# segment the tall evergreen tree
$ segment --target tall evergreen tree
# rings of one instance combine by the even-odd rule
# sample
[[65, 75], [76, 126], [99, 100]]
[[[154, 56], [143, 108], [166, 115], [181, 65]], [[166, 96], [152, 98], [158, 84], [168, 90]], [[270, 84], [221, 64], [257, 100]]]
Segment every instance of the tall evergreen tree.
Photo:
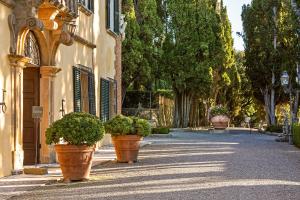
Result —
[[131, 85], [134, 89], [151, 89], [151, 83], [153, 79], [155, 69], [157, 69], [159, 65], [159, 61], [162, 53], [161, 50], [161, 43], [163, 27], [161, 18], [159, 17], [158, 12], [157, 0], [149, 0], [145, 1], [141, 0], [122, 0], [122, 9], [125, 14], [125, 19], [127, 23], [126, 38], [123, 43], [122, 56], [122, 63], [123, 71], [122, 69], [123, 83], [122, 82], [123, 89], [123, 98], [127, 90]]
[[243, 7], [242, 17], [244, 29], [245, 54], [246, 60], [247, 73], [251, 81], [255, 96], [259, 100], [264, 104], [268, 123], [273, 125], [276, 123], [275, 116], [275, 107], [280, 99], [280, 78], [282, 70], [291, 67], [289, 71], [294, 74], [295, 65], [298, 59], [296, 55], [299, 50], [297, 50], [298, 39], [296, 22], [289, 0], [268, 0], [264, 1], [258, 0], [253, 0], [251, 4]]
[[166, 39], [164, 45], [165, 72], [169, 75], [169, 79], [172, 84], [175, 95], [175, 116], [174, 125], [177, 127], [187, 127], [190, 123], [191, 111], [197, 114], [197, 109], [198, 99], [202, 97], [208, 98], [212, 77], [212, 68], [216, 63], [215, 52], [217, 41], [217, 37], [216, 32], [219, 32], [218, 20], [215, 9], [210, 0], [197, 0], [193, 1], [177, 0], [167, 0], [167, 7], [168, 19]]

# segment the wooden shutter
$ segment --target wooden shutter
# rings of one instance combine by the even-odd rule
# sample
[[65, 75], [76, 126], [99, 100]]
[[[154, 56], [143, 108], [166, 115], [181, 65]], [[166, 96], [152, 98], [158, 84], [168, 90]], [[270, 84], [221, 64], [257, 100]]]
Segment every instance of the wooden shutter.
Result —
[[96, 111], [95, 98], [95, 81], [94, 74], [90, 72], [88, 74], [88, 85], [89, 101], [89, 113], [95, 115], [96, 115]]
[[88, 72], [84, 70], [81, 70], [81, 112], [84, 112], [89, 113], [90, 109], [89, 108], [89, 79]]
[[81, 71], [77, 67], [73, 67], [73, 84], [74, 100], [74, 112], [81, 112], [82, 105], [81, 104]]
[[101, 95], [100, 102], [101, 100], [100, 106], [101, 110], [101, 114], [100, 116], [102, 121], [106, 121], [109, 120], [110, 114], [110, 91], [109, 87], [110, 85], [110, 81], [103, 79], [101, 79], [101, 89], [100, 93]]
[[112, 0], [106, 0], [106, 15], [107, 29], [109, 29], [111, 25], [110, 18], [110, 3], [111, 5], [110, 1]]
[[115, 112], [115, 97], [114, 84], [114, 80], [110, 80], [109, 83], [110, 81], [109, 86], [109, 92], [110, 106], [109, 104], [110, 108], [110, 118], [113, 118], [114, 117], [116, 113]]
[[113, 0], [115, 1], [114, 4], [114, 25], [113, 29], [114, 27], [114, 32], [118, 34], [119, 34], [120, 30], [120, 9], [119, 0]]

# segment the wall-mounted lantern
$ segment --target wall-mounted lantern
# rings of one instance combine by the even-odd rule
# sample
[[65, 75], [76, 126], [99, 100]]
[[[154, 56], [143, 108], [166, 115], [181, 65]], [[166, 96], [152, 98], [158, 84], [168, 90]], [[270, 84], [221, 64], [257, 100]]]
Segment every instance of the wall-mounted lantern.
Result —
[[61, 102], [61, 109], [60, 110], [62, 117], [65, 115], [65, 99], [62, 99]]
[[2, 91], [2, 100], [0, 100], [0, 114], [1, 112], [5, 113], [7, 111], [7, 107], [5, 101], [5, 95], [6, 91], [4, 88]]

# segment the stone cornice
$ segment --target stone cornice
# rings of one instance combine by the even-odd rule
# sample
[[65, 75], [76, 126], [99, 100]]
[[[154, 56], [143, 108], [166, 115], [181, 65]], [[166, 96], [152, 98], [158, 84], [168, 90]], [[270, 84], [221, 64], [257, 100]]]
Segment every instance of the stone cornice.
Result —
[[92, 11], [85, 7], [82, 3], [78, 3], [78, 6], [79, 10], [88, 16], [90, 16], [94, 13]]
[[94, 43], [90, 42], [87, 40], [76, 34], [73, 36], [73, 37], [75, 41], [76, 41], [84, 45], [85, 45], [90, 48], [96, 48], [96, 45]]
[[42, 76], [43, 77], [55, 77], [56, 74], [61, 71], [61, 68], [54, 66], [41, 66], [40, 69], [40, 73]]
[[11, 8], [13, 8], [15, 5], [15, 1], [13, 0], [0, 0], [0, 4], [1, 3]]

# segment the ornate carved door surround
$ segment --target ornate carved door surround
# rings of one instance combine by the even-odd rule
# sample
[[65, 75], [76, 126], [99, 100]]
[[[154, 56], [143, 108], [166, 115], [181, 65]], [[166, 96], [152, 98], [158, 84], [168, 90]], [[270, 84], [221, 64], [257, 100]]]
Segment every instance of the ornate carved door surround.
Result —
[[73, 45], [73, 36], [70, 29], [78, 15], [77, 0], [15, 0], [13, 6], [13, 11], [8, 19], [11, 35], [10, 51], [8, 56], [11, 66], [12, 82], [13, 84], [11, 93], [13, 94], [12, 106], [13, 116], [12, 115], [14, 144], [13, 155], [14, 171], [17, 172], [23, 168], [23, 160], [24, 156], [23, 152], [22, 143], [23, 115], [22, 117], [23, 103], [23, 69], [31, 64], [38, 64], [32, 63], [32, 59], [25, 56], [25, 44], [26, 38], [29, 33], [33, 33], [38, 41], [40, 49], [40, 72], [41, 76], [40, 83], [40, 103], [44, 108], [46, 114], [41, 120], [41, 131], [40, 135], [41, 141], [41, 162], [44, 163], [52, 162], [50, 149], [45, 143], [45, 130], [53, 120], [52, 113], [53, 115], [53, 80], [55, 76], [61, 69], [56, 66], [55, 59], [57, 50], [60, 44], [69, 45]]

